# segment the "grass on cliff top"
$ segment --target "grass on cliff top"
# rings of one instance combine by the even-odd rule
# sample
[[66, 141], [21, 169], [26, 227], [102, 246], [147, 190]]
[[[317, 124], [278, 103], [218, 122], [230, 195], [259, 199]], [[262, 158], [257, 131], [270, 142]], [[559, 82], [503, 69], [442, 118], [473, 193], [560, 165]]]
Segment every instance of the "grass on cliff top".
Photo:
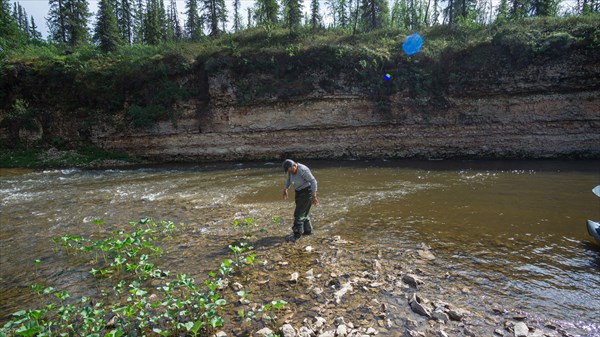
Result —
[[[297, 44], [307, 48], [318, 48], [323, 46], [342, 45], [365, 46], [371, 48], [385, 48], [390, 46], [390, 39], [396, 43], [415, 31], [403, 31], [396, 29], [385, 29], [352, 35], [352, 30], [336, 29], [327, 29], [315, 31], [307, 30], [302, 30], [297, 33], [295, 38], [291, 38], [289, 32], [282, 28], [277, 28], [269, 33], [262, 28], [254, 28], [229, 35], [223, 35], [214, 40], [213, 44], [227, 47], [229, 40], [233, 40], [245, 51], [263, 51], [276, 50], [291, 44]], [[595, 30], [596, 34], [600, 33], [600, 15], [557, 18], [548, 18], [538, 17], [491, 25], [452, 26], [444, 25], [437, 25], [420, 30], [419, 32], [425, 39], [424, 49], [427, 49], [427, 41], [433, 41], [446, 40], [459, 43], [463, 46], [476, 45], [489, 40], [500, 30], [508, 30], [516, 33], [536, 31], [540, 33], [539, 37], [560, 32], [565, 32], [581, 36]]]
[[[313, 31], [306, 28], [300, 29], [293, 38], [287, 29], [279, 26], [268, 30], [260, 26], [231, 34], [224, 34], [214, 38], [206, 38], [202, 41], [193, 43], [187, 42], [164, 44], [159, 46], [137, 45], [123, 47], [116, 52], [105, 54], [94, 46], [83, 46], [66, 54], [56, 46], [47, 44], [26, 46], [9, 52], [1, 65], [20, 63], [42, 67], [57, 62], [65, 62], [72, 63], [81, 67], [105, 68], [121, 64], [133, 65], [150, 62], [172, 57], [177, 57], [183, 62], [191, 63], [195, 60], [203, 60], [216, 55], [226, 55], [240, 57], [250, 54], [290, 54], [325, 48], [343, 48], [352, 54], [369, 56], [372, 51], [377, 51], [381, 54], [391, 56], [397, 53], [404, 37], [414, 32], [386, 29], [353, 35], [350, 29], [325, 29]], [[568, 34], [579, 42], [595, 49], [600, 48], [600, 15], [556, 18], [529, 18], [518, 21], [489, 25], [454, 26], [440, 25], [425, 28], [419, 31], [425, 41], [422, 52], [427, 57], [436, 58], [443, 52], [449, 49], [454, 51], [488, 43], [499, 34], [521, 36], [526, 36], [530, 43], [541, 43], [553, 35]]]

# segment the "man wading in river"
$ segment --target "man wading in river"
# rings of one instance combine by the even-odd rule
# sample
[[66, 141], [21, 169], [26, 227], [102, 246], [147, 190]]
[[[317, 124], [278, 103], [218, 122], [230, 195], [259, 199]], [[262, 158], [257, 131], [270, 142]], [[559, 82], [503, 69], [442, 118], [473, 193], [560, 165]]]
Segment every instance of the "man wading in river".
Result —
[[283, 168], [287, 175], [283, 192], [284, 201], [288, 199], [288, 189], [293, 183], [295, 192], [295, 200], [294, 223], [292, 228], [295, 240], [303, 234], [308, 235], [312, 234], [313, 229], [310, 220], [309, 214], [311, 205], [318, 205], [317, 190], [317, 182], [308, 167], [302, 164], [294, 162], [293, 160], [287, 159], [283, 162]]

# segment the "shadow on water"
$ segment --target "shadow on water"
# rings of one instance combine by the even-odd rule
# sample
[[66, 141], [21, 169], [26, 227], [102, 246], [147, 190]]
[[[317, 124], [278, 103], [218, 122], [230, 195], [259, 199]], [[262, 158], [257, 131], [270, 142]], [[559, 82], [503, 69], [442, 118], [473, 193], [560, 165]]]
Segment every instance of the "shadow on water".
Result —
[[582, 245], [585, 250], [585, 256], [589, 256], [590, 260], [589, 263], [589, 267], [594, 269], [597, 271], [595, 272], [600, 272], [600, 245], [594, 242], [586, 241], [582, 241]]
[[251, 240], [248, 242], [251, 242], [252, 246], [255, 248], [267, 249], [274, 246], [280, 245], [284, 243], [289, 242], [289, 240], [287, 236], [270, 236], [268, 237], [263, 237], [255, 241]]

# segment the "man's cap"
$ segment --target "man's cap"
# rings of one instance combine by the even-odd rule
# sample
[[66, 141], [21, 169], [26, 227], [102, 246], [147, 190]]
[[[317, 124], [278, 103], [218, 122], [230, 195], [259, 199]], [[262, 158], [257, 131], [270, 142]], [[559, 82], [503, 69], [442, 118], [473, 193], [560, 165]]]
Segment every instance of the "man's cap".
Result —
[[292, 167], [295, 163], [294, 161], [290, 159], [286, 159], [283, 163], [282, 167], [283, 165], [284, 172], [287, 172], [288, 168]]

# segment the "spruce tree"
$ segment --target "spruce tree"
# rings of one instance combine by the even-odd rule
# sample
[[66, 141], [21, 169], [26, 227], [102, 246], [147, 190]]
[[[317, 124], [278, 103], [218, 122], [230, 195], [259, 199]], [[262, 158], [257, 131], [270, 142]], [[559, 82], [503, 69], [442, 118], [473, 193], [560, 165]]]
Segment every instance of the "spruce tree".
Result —
[[354, 7], [351, 9], [352, 15], [352, 35], [355, 35], [358, 29], [359, 20], [360, 8], [360, 0], [355, 0], [355, 2], [350, 2], [353, 4], [350, 6]]
[[332, 22], [331, 26], [334, 27], [338, 27], [339, 25], [338, 15], [337, 11], [338, 1], [336, 0], [326, 0], [325, 5], [326, 3], [326, 8], [331, 15]]
[[332, 27], [347, 28], [351, 20], [350, 19], [350, 12], [351, 0], [326, 0], [326, 3], [328, 10], [332, 17], [333, 22], [332, 23]]
[[167, 32], [168, 28], [167, 21], [167, 12], [165, 8], [165, 4], [164, 0], [158, 0], [159, 26], [160, 26], [161, 38], [162, 42], [167, 40]]
[[203, 0], [203, 10], [210, 33], [208, 33], [212, 36], [217, 36], [220, 32], [219, 25], [224, 25], [227, 20], [227, 12], [224, 0]]
[[502, 23], [508, 20], [510, 16], [508, 0], [501, 0], [499, 5], [497, 9], [497, 12], [495, 22], [498, 23]]
[[98, 44], [103, 51], [107, 52], [116, 50], [122, 43], [122, 39], [119, 33], [117, 25], [117, 21], [113, 4], [111, 0], [100, 0], [98, 11], [96, 19], [95, 30], [93, 38], [93, 41]]
[[338, 4], [337, 9], [339, 26], [343, 28], [347, 28], [349, 25], [350, 20], [349, 13], [350, 0], [338, 0]]
[[49, 0], [49, 11], [47, 20], [50, 32], [50, 39], [57, 43], [68, 43], [67, 24], [67, 11], [65, 2], [69, 0]]
[[202, 38], [203, 34], [203, 23], [198, 11], [198, 4], [197, 0], [186, 0], [186, 11], [187, 19], [185, 25], [185, 33], [187, 37], [190, 41], [198, 41]]
[[169, 33], [169, 40], [176, 41], [181, 41], [183, 37], [183, 32], [179, 20], [176, 2], [176, 0], [171, 0], [169, 7], [167, 20], [167, 24]]
[[541, 16], [552, 17], [557, 16], [558, 12], [558, 8], [559, 2], [558, 0], [532, 0], [531, 5], [531, 15], [536, 16]]
[[529, 10], [529, 2], [526, 0], [511, 0], [510, 17], [512, 19], [519, 19], [524, 18], [526, 17]]
[[386, 27], [387, 23], [387, 19], [389, 14], [389, 8], [386, 0], [362, 0], [360, 9], [361, 15], [361, 25], [365, 31], [369, 31]]
[[15, 48], [20, 45], [24, 44], [26, 39], [24, 35], [20, 30], [15, 19], [10, 12], [10, 7], [9, 0], [0, 0], [0, 55], [1, 55], [8, 50]]
[[118, 29], [121, 36], [124, 41], [129, 44], [133, 44], [135, 33], [135, 5], [133, 0], [115, 0], [115, 8], [117, 24]]
[[390, 20], [390, 26], [393, 28], [397, 28], [403, 30], [407, 29], [406, 20], [406, 4], [404, 0], [394, 0], [391, 13]]
[[41, 32], [39, 32], [33, 16], [31, 16], [31, 18], [30, 22], [31, 22], [29, 30], [30, 30], [29, 33], [30, 39], [34, 41], [40, 41], [42, 40], [42, 36]]
[[233, 15], [233, 30], [236, 32], [242, 29], [241, 16], [240, 10], [241, 6], [240, 0], [234, 0], [233, 7], [234, 12]]
[[68, 43], [73, 46], [84, 44], [89, 42], [88, 20], [91, 15], [88, 8], [87, 0], [68, 0], [67, 2], [69, 10], [67, 19], [67, 28], [69, 39]]
[[135, 5], [133, 13], [134, 13], [133, 18], [133, 33], [134, 31], [133, 42], [136, 43], [143, 43], [144, 39], [144, 29], [145, 7], [144, 0], [135, 0]]
[[322, 27], [322, 18], [320, 14], [320, 11], [319, 0], [311, 0], [310, 19], [310, 25], [311, 29], [316, 30]]
[[584, 15], [591, 15], [595, 13], [600, 13], [600, 0], [583, 0], [582, 2], [578, 1], [578, 10], [579, 8], [581, 14]]
[[475, 17], [474, 13], [476, 9], [477, 1], [475, 0], [454, 0], [455, 7], [454, 11], [455, 15], [455, 22], [458, 22], [458, 20], [468, 20]]
[[15, 2], [14, 5], [13, 15], [16, 21], [20, 31], [24, 34], [27, 39], [30, 39], [30, 30], [28, 18], [26, 10], [22, 7], [19, 3]]
[[278, 16], [279, 7], [276, 0], [256, 0], [254, 13], [255, 17], [255, 22], [257, 26], [259, 25], [261, 26], [270, 25], [278, 22]]
[[50, 37], [53, 41], [74, 46], [88, 42], [89, 36], [87, 25], [90, 14], [88, 8], [87, 0], [49, 0], [50, 7], [48, 19], [48, 25], [50, 29]]
[[151, 45], [155, 45], [159, 44], [162, 40], [163, 36], [161, 13], [161, 8], [159, 2], [160, 0], [147, 0], [146, 5], [146, 10], [144, 15], [143, 26], [143, 39], [144, 43]]
[[439, 8], [439, 0], [434, 0], [433, 6], [433, 10], [432, 15], [430, 18], [428, 25], [434, 25], [438, 24], [438, 20], [440, 15]]
[[302, 21], [302, 5], [300, 0], [283, 0], [283, 21], [285, 25], [289, 30], [291, 35], [294, 35], [300, 25]]
[[248, 28], [252, 28], [254, 26], [253, 21], [253, 11], [249, 6], [247, 9], [247, 26]]

